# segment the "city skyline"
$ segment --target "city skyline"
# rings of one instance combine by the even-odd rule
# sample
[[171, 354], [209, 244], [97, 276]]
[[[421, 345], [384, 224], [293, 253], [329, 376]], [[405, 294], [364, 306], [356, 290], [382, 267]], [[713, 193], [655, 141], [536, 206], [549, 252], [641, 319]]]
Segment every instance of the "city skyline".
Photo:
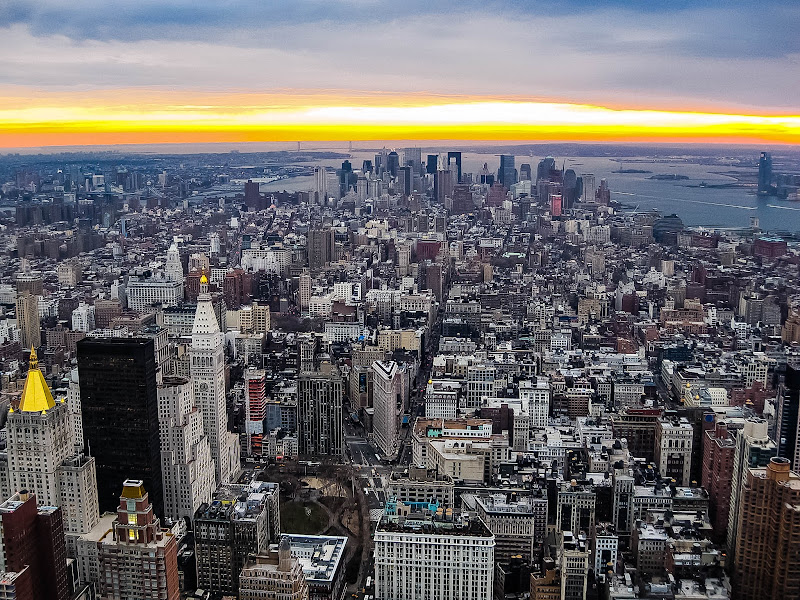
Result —
[[559, 8], [537, 2], [404, 3], [403, 10], [383, 0], [366, 0], [325, 3], [308, 0], [277, 8], [256, 3], [116, 3], [113, 7], [86, 0], [75, 11], [50, 2], [13, 2], [0, 10], [4, 62], [0, 67], [0, 148], [96, 144], [404, 139], [773, 143], [792, 144], [800, 140], [800, 123], [794, 99], [800, 91], [794, 72], [800, 47], [792, 32], [800, 20], [800, 9], [788, 3], [770, 2], [756, 6], [742, 2], [674, 3], [667, 7], [611, 2], [599, 7], [585, 1]]
[[800, 600], [800, 77], [800, 1], [492, 0], [72, 0], [0, 1], [0, 534], [0, 599], [27, 600], [763, 600]]

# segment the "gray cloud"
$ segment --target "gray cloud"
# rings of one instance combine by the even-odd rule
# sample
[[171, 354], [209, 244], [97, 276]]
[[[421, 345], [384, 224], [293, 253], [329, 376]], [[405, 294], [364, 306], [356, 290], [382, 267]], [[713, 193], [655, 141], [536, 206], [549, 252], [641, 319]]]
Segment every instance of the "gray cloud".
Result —
[[[59, 89], [94, 89], [126, 86], [207, 90], [242, 90], [260, 92], [289, 89], [510, 96], [583, 102], [665, 106], [686, 104], [794, 109], [800, 92], [798, 26], [800, 8], [759, 4], [762, 21], [742, 17], [753, 9], [735, 2], [668, 12], [624, 9], [536, 11], [538, 3], [496, 3], [483, 10], [414, 13], [415, 5], [374, 0], [321, 3], [310, 0], [298, 0], [282, 13], [273, 2], [166, 3], [142, 2], [80, 2], [66, 14], [57, 13], [61, 3], [12, 3], [0, 12], [0, 22], [17, 23], [0, 31], [0, 84]], [[410, 11], [394, 18], [389, 7], [402, 4]], [[263, 21], [271, 10], [276, 18]]]

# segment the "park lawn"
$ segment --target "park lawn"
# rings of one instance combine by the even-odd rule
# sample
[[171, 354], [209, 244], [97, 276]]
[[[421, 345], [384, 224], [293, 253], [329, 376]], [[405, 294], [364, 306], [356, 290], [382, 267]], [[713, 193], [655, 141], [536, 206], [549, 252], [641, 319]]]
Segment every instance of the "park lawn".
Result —
[[[281, 531], [284, 533], [292, 533], [314, 535], [318, 534], [326, 529], [328, 522], [327, 513], [318, 505], [312, 502], [294, 501], [287, 501], [281, 504]], [[306, 508], [310, 509], [311, 515], [307, 515]]]

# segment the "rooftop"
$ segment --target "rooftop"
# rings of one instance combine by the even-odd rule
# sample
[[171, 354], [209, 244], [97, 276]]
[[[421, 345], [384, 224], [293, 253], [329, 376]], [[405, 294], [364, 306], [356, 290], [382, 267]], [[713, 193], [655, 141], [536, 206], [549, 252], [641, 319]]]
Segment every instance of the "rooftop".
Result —
[[378, 531], [385, 532], [402, 532], [412, 534], [432, 534], [456, 536], [466, 536], [492, 538], [492, 534], [481, 520], [477, 518], [470, 518], [466, 512], [457, 513], [451, 509], [438, 508], [435, 512], [428, 511], [412, 512], [405, 514], [399, 514], [399, 511], [393, 510], [393, 506], [401, 508], [400, 503], [395, 504], [390, 502], [387, 506], [378, 526]]
[[38, 358], [35, 349], [31, 348], [30, 359], [30, 365], [19, 406], [20, 412], [42, 412], [51, 409], [55, 406], [55, 401], [41, 371], [38, 367]]
[[331, 536], [317, 536], [290, 534], [286, 534], [291, 546], [292, 555], [297, 558], [309, 583], [331, 583], [335, 577], [344, 554], [347, 541], [347, 537]]

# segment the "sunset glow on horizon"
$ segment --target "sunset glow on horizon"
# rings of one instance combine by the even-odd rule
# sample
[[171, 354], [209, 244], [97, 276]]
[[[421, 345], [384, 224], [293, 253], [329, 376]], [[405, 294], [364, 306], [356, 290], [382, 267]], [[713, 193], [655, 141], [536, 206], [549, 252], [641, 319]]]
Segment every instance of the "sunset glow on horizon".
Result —
[[175, 103], [175, 98], [94, 106], [88, 101], [70, 104], [44, 100], [22, 107], [0, 98], [0, 148], [156, 143], [281, 142], [451, 139], [455, 140], [496, 141], [551, 140], [585, 142], [667, 142], [800, 144], [800, 116], [726, 114], [714, 112], [701, 112], [610, 108], [581, 104], [477, 99], [473, 101], [408, 98], [392, 103], [392, 98], [374, 99], [349, 105], [313, 103], [301, 97], [297, 106], [286, 100], [257, 103], [259, 98], [247, 97], [246, 101], [209, 103], [209, 97]]

